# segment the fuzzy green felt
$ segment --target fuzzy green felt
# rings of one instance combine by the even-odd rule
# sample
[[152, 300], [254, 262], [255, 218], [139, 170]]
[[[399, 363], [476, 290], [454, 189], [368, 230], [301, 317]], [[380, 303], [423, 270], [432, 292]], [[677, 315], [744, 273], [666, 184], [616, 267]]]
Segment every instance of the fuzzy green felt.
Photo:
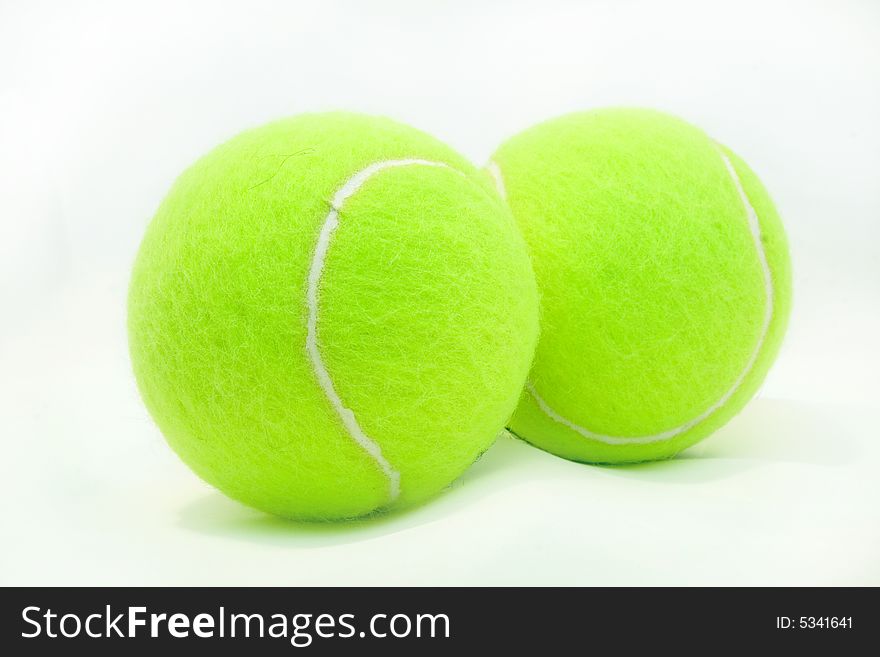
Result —
[[537, 337], [537, 289], [522, 237], [489, 180], [448, 147], [415, 129], [381, 118], [334, 113], [299, 116], [245, 132], [207, 154], [179, 178], [148, 228], [134, 266], [129, 295], [130, 352], [142, 397], [173, 449], [203, 479], [239, 501], [287, 518], [341, 519], [416, 503], [443, 489], [487, 449], [512, 413], [527, 375]]
[[489, 166], [527, 241], [541, 292], [542, 331], [530, 379], [510, 425], [515, 434], [540, 447], [573, 460], [604, 463], [634, 462], [670, 457], [723, 425], [753, 397], [776, 355], [786, 327], [791, 298], [790, 261], [783, 227], [766, 190], [745, 163], [697, 128], [671, 116], [649, 110], [611, 109], [569, 115], [528, 129], [500, 147]]

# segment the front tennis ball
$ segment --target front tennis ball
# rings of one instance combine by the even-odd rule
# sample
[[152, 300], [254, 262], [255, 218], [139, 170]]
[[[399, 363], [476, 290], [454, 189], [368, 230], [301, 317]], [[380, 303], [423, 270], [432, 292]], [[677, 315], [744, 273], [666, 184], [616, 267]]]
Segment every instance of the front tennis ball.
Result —
[[130, 286], [128, 323], [133, 366], [144, 401], [173, 449], [202, 478], [236, 500], [287, 518], [342, 519], [418, 502], [443, 489], [487, 449], [512, 413], [527, 375], [537, 337], [537, 290], [524, 243], [492, 183], [447, 146], [416, 130], [382, 118], [338, 113], [299, 116], [245, 132], [210, 152], [180, 177], [150, 224], [136, 260]]
[[611, 109], [570, 115], [538, 125], [510, 139], [496, 152], [489, 166], [527, 241], [542, 298], [542, 332], [530, 378], [510, 426], [518, 436], [546, 450], [574, 460], [601, 463], [635, 462], [670, 457], [714, 431], [738, 412], [755, 393], [777, 354], [786, 326], [791, 300], [791, 270], [785, 234], [775, 209], [760, 181], [741, 159], [696, 128], [674, 117], [648, 110]]

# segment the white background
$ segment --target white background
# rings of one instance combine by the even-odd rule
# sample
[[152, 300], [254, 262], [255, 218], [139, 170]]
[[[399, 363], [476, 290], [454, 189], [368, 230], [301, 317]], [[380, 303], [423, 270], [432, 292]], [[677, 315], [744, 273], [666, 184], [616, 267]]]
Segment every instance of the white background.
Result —
[[[383, 1], [78, 3], [0, 0], [0, 584], [880, 584], [880, 431], [877, 416], [880, 324], [880, 3], [867, 1], [789, 2], [637, 2]], [[481, 164], [505, 137], [556, 114], [607, 105], [645, 105], [678, 113], [739, 152], [763, 178], [787, 223], [795, 270], [795, 306], [787, 342], [759, 398], [722, 431], [672, 462], [622, 468], [597, 468], [567, 462], [505, 437], [442, 497], [414, 511], [367, 521], [314, 526], [280, 521], [237, 505], [200, 482], [168, 449], [138, 398], [127, 356], [124, 303], [129, 269], [145, 226], [175, 176], [202, 153], [246, 127], [302, 111], [338, 108], [385, 114], [430, 131]]]

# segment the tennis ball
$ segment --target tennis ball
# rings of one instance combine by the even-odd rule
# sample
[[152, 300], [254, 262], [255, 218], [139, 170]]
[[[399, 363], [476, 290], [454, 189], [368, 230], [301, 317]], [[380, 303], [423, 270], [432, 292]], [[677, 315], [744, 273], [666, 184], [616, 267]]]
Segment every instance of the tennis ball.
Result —
[[129, 292], [128, 321], [131, 360], [142, 397], [173, 450], [203, 479], [236, 500], [280, 516], [304, 519], [339, 519], [417, 503], [445, 488], [489, 447], [512, 413], [527, 375], [537, 337], [537, 289], [523, 239], [488, 177], [440, 142], [416, 130], [387, 119], [344, 113], [297, 116], [245, 132], [201, 158], [178, 179], [147, 229], [134, 266]]
[[791, 271], [786, 239], [778, 214], [760, 181], [740, 158], [695, 127], [669, 115], [641, 109], [608, 109], [565, 116], [528, 129], [500, 147], [489, 166], [527, 241], [541, 294], [542, 330], [529, 380], [509, 427], [515, 434], [539, 447], [572, 460], [599, 463], [636, 462], [670, 457], [716, 430], [737, 413], [756, 392], [777, 353], [785, 331], [791, 300]]

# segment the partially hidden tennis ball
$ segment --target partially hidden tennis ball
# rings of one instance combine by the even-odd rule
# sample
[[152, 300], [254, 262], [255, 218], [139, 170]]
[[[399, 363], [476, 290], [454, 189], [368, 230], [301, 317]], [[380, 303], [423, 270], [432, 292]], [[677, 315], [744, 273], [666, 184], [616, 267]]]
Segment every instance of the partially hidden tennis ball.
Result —
[[448, 485], [488, 448], [513, 412], [527, 374], [537, 337], [537, 289], [524, 242], [490, 179], [436, 139], [387, 119], [344, 113], [297, 116], [243, 133], [205, 155], [178, 179], [149, 226], [137, 257], [130, 284], [128, 325], [132, 363], [143, 399], [174, 451], [202, 478], [234, 499], [282, 517], [335, 520], [420, 502]]
[[791, 273], [786, 237], [775, 208], [760, 181], [741, 159], [692, 125], [660, 112], [635, 109], [608, 109], [565, 116], [530, 128], [501, 146], [488, 166], [527, 240], [541, 295], [542, 331], [530, 377], [510, 427], [515, 434], [541, 448], [573, 460], [600, 463], [636, 462], [670, 457], [716, 430], [734, 416], [756, 392], [778, 351], [786, 327], [791, 299]]

